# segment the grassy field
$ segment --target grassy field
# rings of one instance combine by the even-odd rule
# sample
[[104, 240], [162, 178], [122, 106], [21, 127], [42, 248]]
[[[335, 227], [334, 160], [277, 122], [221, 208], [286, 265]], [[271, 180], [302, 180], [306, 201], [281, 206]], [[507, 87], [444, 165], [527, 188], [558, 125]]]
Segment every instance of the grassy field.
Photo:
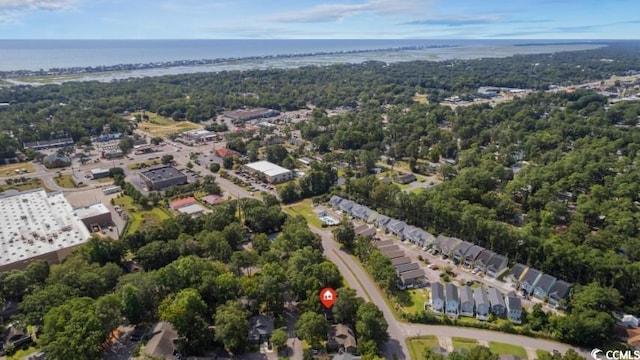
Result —
[[[148, 133], [152, 136], [157, 136], [162, 137], [174, 133], [180, 133], [191, 130], [198, 129], [202, 129], [202, 127], [194, 123], [187, 121], [181, 121], [177, 122], [170, 118], [161, 116], [152, 112], [144, 112], [149, 117], [149, 121], [139, 122], [138, 129]], [[130, 114], [134, 116], [142, 114], [139, 112]]]
[[468, 338], [457, 337], [453, 337], [452, 340], [453, 348], [456, 349], [460, 348], [465, 349], [470, 349], [475, 347], [478, 346], [478, 342], [476, 339]]
[[547, 351], [538, 349], [537, 351], [536, 349], [536, 357], [538, 358], [551, 354]]
[[410, 353], [411, 359], [418, 360], [424, 358], [424, 353], [425, 349], [434, 347], [439, 346], [439, 341], [436, 336], [424, 336], [422, 337], [408, 338], [407, 343]]
[[10, 356], [7, 357], [7, 360], [20, 360], [27, 357], [27, 356], [37, 352], [39, 351], [39, 349], [35, 347], [30, 347], [28, 348], [23, 350], [23, 349], [16, 351], [14, 355]]
[[425, 94], [417, 94], [413, 97], [413, 101], [422, 104], [427, 104], [429, 103], [428, 98], [429, 97]]
[[[0, 165], [0, 177], [20, 176], [22, 175], [35, 172], [35, 166], [31, 163], [18, 163], [14, 164]], [[16, 173], [16, 169], [20, 171], [20, 173]], [[26, 170], [26, 173], [22, 170], [22, 169]]]
[[62, 176], [58, 176], [54, 177], [54, 180], [58, 186], [65, 188], [76, 188], [77, 186], [72, 176], [73, 175], [60, 175]]
[[44, 184], [41, 179], [33, 178], [29, 181], [30, 182], [17, 184], [8, 185], [4, 185], [0, 186], [0, 192], [3, 192], [11, 189], [19, 191], [24, 191], [42, 188], [44, 188], [49, 191], [44, 185]]
[[312, 205], [312, 199], [306, 199], [296, 203], [295, 203], [284, 208], [285, 211], [292, 215], [302, 215], [306, 219], [308, 223], [316, 227], [321, 228], [322, 226], [322, 222], [314, 212], [314, 208]]
[[55, 83], [72, 80], [81, 79], [83, 75], [77, 74], [70, 74], [66, 75], [62, 75], [40, 76], [37, 77], [33, 76], [17, 78], [16, 80], [22, 82], [34, 84], [44, 84]]
[[424, 310], [424, 303], [429, 301], [430, 297], [428, 292], [423, 289], [412, 289], [408, 290], [396, 290], [392, 293], [403, 311], [406, 313], [414, 314]]
[[517, 356], [522, 359], [527, 359], [528, 355], [526, 351], [523, 347], [515, 345], [505, 343], [495, 342], [490, 342], [489, 347], [492, 352], [499, 355], [513, 355]]
[[170, 215], [161, 208], [153, 208], [149, 210], [142, 210], [138, 205], [133, 203], [133, 199], [127, 195], [123, 197], [115, 198], [114, 201], [115, 205], [118, 205], [125, 209], [125, 210], [129, 216], [129, 223], [127, 227], [127, 234], [133, 233], [142, 227], [148, 227], [156, 225], [160, 223], [164, 220], [170, 218]]

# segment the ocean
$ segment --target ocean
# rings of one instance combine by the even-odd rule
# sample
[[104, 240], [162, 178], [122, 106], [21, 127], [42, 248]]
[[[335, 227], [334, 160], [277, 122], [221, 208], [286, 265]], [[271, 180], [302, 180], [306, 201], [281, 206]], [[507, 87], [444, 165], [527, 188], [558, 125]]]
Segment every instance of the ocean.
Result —
[[[390, 62], [417, 60], [439, 60], [510, 56], [514, 54], [526, 54], [588, 49], [598, 47], [601, 43], [594, 41], [577, 42], [573, 41], [525, 40], [403, 40], [0, 40], [0, 71], [35, 71], [62, 68], [107, 66], [122, 64], [145, 64], [184, 60], [219, 59], [234, 59], [221, 63], [202, 65], [179, 66], [104, 73], [93, 73], [80, 76], [87, 80], [109, 80], [128, 77], [151, 76], [203, 71], [214, 71], [296, 67], [308, 65], [326, 65], [334, 63], [356, 63], [371, 60]], [[369, 50], [400, 48], [421, 47], [416, 50], [363, 52]], [[272, 57], [279, 55], [312, 54], [319, 55], [296, 57]]]

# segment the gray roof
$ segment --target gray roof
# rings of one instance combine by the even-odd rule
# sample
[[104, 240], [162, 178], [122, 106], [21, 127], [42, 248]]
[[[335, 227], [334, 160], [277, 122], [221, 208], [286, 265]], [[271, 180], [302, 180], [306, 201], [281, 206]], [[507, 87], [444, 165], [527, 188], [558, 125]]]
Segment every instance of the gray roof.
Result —
[[507, 297], [508, 301], [508, 306], [510, 310], [522, 310], [522, 306], [520, 297], [508, 295]]
[[263, 315], [257, 315], [259, 316], [254, 316], [249, 319], [250, 337], [254, 336], [259, 337], [260, 335], [267, 336], [273, 332], [274, 328], [274, 321], [271, 317]]
[[356, 204], [349, 200], [345, 199], [339, 203], [338, 206], [339, 209], [345, 212], [347, 212], [353, 208]]
[[399, 220], [395, 220], [396, 219], [393, 220], [387, 224], [387, 228], [394, 231], [394, 232], [399, 233], [408, 225], [404, 222]]
[[377, 248], [381, 248], [393, 245], [393, 241], [391, 240], [384, 240], [382, 241], [377, 241], [373, 242], [373, 245]]
[[460, 239], [452, 237], [447, 237], [439, 234], [438, 238], [442, 238], [441, 244], [440, 246], [443, 252], [449, 253], [450, 252], [454, 251], [462, 241]]
[[400, 279], [403, 281], [411, 280], [415, 279], [422, 278], [425, 276], [424, 270], [422, 269], [415, 269], [417, 270], [413, 270], [406, 272], [400, 274]]
[[474, 245], [466, 241], [462, 241], [455, 252], [455, 255], [458, 256], [464, 256], [468, 250], [470, 248]]
[[363, 236], [367, 237], [368, 236], [372, 236], [376, 234], [376, 230], [374, 227], [370, 227], [367, 225], [362, 225], [355, 229], [354, 230], [356, 236]]
[[527, 271], [528, 267], [525, 265], [518, 263], [511, 268], [511, 269], [508, 275], [518, 280], [519, 280], [522, 275]]
[[393, 219], [385, 215], [379, 215], [376, 220], [376, 222], [380, 225], [385, 225], [391, 221]]
[[359, 215], [363, 213], [365, 207], [359, 204], [355, 203], [354, 203], [353, 207], [347, 211], [350, 215]]
[[410, 258], [406, 256], [401, 256], [403, 257], [400, 257], [392, 259], [391, 260], [392, 265], [397, 266], [403, 264], [407, 264], [411, 262], [411, 260]]
[[472, 302], [473, 304], [473, 295], [472, 291], [470, 287], [465, 285], [466, 286], [462, 286], [459, 290], [460, 301], [461, 303]]
[[483, 247], [477, 245], [473, 245], [466, 251], [465, 258], [468, 261], [475, 261], [478, 256], [481, 252], [485, 250]]
[[434, 299], [439, 299], [443, 301], [445, 300], [444, 293], [444, 288], [442, 284], [442, 283], [436, 281], [436, 282], [431, 283], [431, 298]]
[[454, 284], [450, 283], [446, 284], [445, 289], [446, 297], [447, 301], [458, 301], [458, 289]]
[[379, 249], [381, 253], [386, 255], [389, 252], [397, 251], [401, 249], [400, 248], [398, 245], [393, 245], [389, 246], [381, 247]]
[[496, 253], [492, 251], [486, 249], [480, 253], [476, 260], [478, 262], [487, 267], [490, 261], [490, 260]]
[[416, 270], [420, 268], [420, 266], [416, 263], [411, 262], [411, 263], [404, 264], [398, 265], [395, 267], [397, 272], [400, 273], [408, 272], [409, 271]]
[[550, 291], [549, 292], [549, 296], [557, 300], [566, 299], [568, 298], [569, 293], [572, 286], [572, 284], [564, 281], [562, 280], [558, 280], [552, 287]]
[[487, 267], [491, 270], [498, 272], [506, 268], [507, 266], [508, 261], [506, 257], [502, 255], [496, 254], [490, 259], [488, 264]]
[[339, 196], [335, 195], [334, 195], [330, 198], [329, 203], [333, 208], [337, 207], [342, 200], [345, 200]]
[[383, 254], [386, 256], [390, 259], [398, 258], [406, 256], [403, 250], [397, 250], [395, 251], [390, 251]]
[[476, 306], [484, 304], [488, 306], [490, 305], [486, 290], [481, 287], [479, 287], [474, 290], [474, 294], [473, 295]]
[[537, 279], [542, 273], [539, 271], [533, 268], [529, 268], [524, 277], [522, 281], [525, 282], [529, 283], [530, 285], [534, 285]]
[[502, 294], [498, 289], [494, 288], [490, 288], [488, 291], [489, 300], [491, 304], [492, 307], [496, 305], [502, 305], [503, 307], [507, 307], [506, 306], [503, 295]]
[[161, 166], [152, 168], [148, 170], [142, 171], [140, 174], [148, 179], [153, 182], [154, 182], [185, 177], [185, 175], [172, 166]]
[[556, 281], [556, 278], [552, 276], [547, 274], [543, 274], [535, 285], [536, 288], [544, 289], [543, 290], [548, 293], [553, 285]]

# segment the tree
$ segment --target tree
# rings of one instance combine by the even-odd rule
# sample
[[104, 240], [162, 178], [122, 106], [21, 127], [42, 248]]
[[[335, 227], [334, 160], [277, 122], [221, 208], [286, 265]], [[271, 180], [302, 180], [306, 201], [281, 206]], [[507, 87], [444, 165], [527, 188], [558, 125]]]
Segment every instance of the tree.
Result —
[[364, 301], [362, 298], [356, 296], [355, 290], [341, 287], [337, 291], [337, 298], [332, 308], [332, 312], [337, 323], [355, 324], [357, 311]]
[[218, 172], [220, 169], [220, 164], [214, 162], [210, 164], [209, 169], [212, 173], [218, 173]]
[[163, 141], [164, 140], [160, 137], [154, 137], [150, 139], [150, 143], [157, 146], [158, 145], [160, 145]]
[[140, 299], [140, 293], [138, 288], [131, 284], [126, 284], [122, 289], [122, 295], [123, 313], [126, 318], [133, 324], [137, 324], [142, 320], [143, 314], [143, 308]]
[[289, 204], [299, 200], [300, 198], [299, 190], [294, 182], [289, 182], [280, 188], [279, 193], [280, 198], [284, 204]]
[[333, 231], [334, 239], [343, 246], [349, 251], [353, 250], [355, 235], [353, 223], [347, 218], [349, 217], [344, 216], [341, 222]]
[[134, 141], [131, 137], [125, 136], [120, 141], [118, 145], [122, 152], [126, 154], [127, 153], [134, 147]]
[[215, 334], [215, 339], [223, 344], [226, 350], [236, 353], [244, 349], [246, 345], [247, 337], [249, 330], [248, 314], [243, 309], [242, 305], [237, 301], [230, 301], [218, 307], [216, 311], [215, 318], [216, 329]]
[[296, 324], [296, 331], [299, 337], [306, 341], [312, 348], [319, 348], [322, 342], [326, 340], [328, 327], [326, 319], [318, 313], [309, 311], [302, 314]]
[[288, 334], [285, 330], [281, 329], [277, 329], [272, 332], [270, 339], [270, 343], [279, 351], [283, 350], [286, 347], [288, 339]]
[[229, 156], [225, 156], [223, 159], [223, 168], [228, 170], [233, 168], [234, 161], [233, 157]]
[[168, 297], [160, 304], [159, 310], [160, 318], [171, 323], [174, 327], [184, 342], [186, 351], [196, 352], [203, 349], [207, 342], [208, 333], [207, 328], [208, 326], [205, 315], [207, 310], [207, 306], [196, 289], [191, 288], [187, 288], [180, 291], [177, 295]]
[[165, 165], [169, 165], [170, 164], [174, 161], [174, 156], [172, 155], [163, 155], [161, 158], [161, 163]]
[[613, 311], [618, 309], [623, 301], [618, 290], [613, 288], [605, 288], [595, 283], [588, 284], [590, 285], [580, 287], [575, 293], [571, 302], [573, 311], [577, 312], [589, 310], [606, 311]]
[[192, 169], [194, 165], [193, 164], [191, 161], [188, 161], [185, 166], [186, 166], [187, 169]]
[[364, 303], [359, 306], [356, 315], [356, 332], [361, 340], [362, 341], [373, 340], [380, 347], [382, 347], [389, 337], [387, 331], [388, 325], [381, 310], [373, 303]]

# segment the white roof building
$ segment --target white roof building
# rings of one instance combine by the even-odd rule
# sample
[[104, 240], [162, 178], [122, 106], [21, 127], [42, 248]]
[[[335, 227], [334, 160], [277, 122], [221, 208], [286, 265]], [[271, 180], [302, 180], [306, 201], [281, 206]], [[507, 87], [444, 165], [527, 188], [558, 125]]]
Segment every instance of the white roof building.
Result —
[[256, 172], [264, 176], [269, 182], [273, 183], [277, 183], [289, 180], [293, 177], [292, 171], [267, 161], [259, 161], [252, 163], [246, 164], [245, 166], [249, 171]]
[[0, 271], [25, 268], [29, 262], [38, 259], [44, 259], [54, 262], [60, 261], [76, 247], [86, 242], [91, 235], [74, 210], [61, 193], [47, 193], [42, 189], [0, 197]]

